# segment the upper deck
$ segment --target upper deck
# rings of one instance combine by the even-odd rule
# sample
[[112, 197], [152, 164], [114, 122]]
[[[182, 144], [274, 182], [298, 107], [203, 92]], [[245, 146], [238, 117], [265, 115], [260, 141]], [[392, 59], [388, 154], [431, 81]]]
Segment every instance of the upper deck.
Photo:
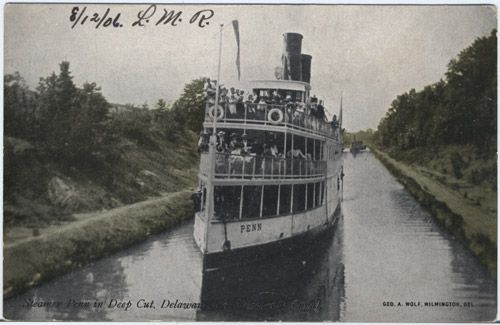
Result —
[[[230, 127], [262, 129], [270, 129], [285, 131], [281, 128], [298, 131], [304, 136], [326, 137], [339, 142], [340, 131], [338, 125], [334, 122], [328, 122], [312, 115], [307, 111], [311, 109], [305, 106], [305, 111], [296, 108], [286, 104], [265, 104], [244, 102], [240, 105], [235, 104], [233, 108], [231, 105], [220, 105], [217, 121], [217, 127]], [[209, 128], [213, 125], [214, 107], [207, 103], [205, 111], [205, 120], [204, 127]]]
[[214, 97], [208, 99], [205, 109], [205, 127], [210, 128], [213, 124], [213, 119], [216, 118], [218, 127], [227, 128], [255, 129], [285, 132], [289, 130], [304, 137], [319, 138], [325, 137], [335, 141], [339, 141], [340, 133], [338, 122], [334, 120], [328, 123], [322, 104], [314, 102], [314, 98], [310, 98], [311, 86], [307, 82], [287, 80], [258, 80], [252, 82], [252, 93], [245, 100], [241, 94], [223, 94], [219, 102], [219, 109], [215, 108]]

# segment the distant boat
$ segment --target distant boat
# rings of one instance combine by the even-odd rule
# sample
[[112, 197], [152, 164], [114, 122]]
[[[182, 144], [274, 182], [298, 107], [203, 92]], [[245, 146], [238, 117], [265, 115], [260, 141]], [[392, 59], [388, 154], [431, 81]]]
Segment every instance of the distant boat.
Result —
[[350, 152], [353, 154], [356, 154], [362, 151], [366, 150], [366, 145], [361, 141], [357, 141], [355, 137], [351, 144], [350, 148]]

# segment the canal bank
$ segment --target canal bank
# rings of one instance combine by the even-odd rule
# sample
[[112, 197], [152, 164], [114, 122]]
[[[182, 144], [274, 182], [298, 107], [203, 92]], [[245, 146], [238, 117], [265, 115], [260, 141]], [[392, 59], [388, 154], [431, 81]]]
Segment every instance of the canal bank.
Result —
[[52, 278], [79, 268], [88, 263], [145, 240], [151, 236], [169, 229], [191, 218], [193, 214], [190, 190], [184, 190], [161, 197], [125, 206], [102, 212], [90, 213], [80, 220], [46, 230], [39, 236], [17, 241], [4, 246], [4, 299], [13, 296]]
[[493, 226], [491, 220], [496, 220], [496, 215], [491, 215], [491, 211], [486, 211], [476, 204], [470, 204], [459, 191], [448, 186], [439, 180], [433, 173], [414, 165], [409, 165], [394, 159], [387, 154], [371, 146], [371, 151], [425, 209], [430, 212], [440, 225], [461, 241], [464, 245], [474, 253], [482, 264], [486, 266], [491, 275], [496, 277], [497, 267], [497, 232], [496, 221]]

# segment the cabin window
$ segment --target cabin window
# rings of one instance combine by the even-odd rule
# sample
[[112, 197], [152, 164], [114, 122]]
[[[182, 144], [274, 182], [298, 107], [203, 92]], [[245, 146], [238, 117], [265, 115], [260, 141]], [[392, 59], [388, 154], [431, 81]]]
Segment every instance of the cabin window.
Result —
[[309, 183], [311, 184], [307, 184], [306, 189], [307, 187], [307, 210], [313, 209], [314, 205], [314, 183]]
[[261, 194], [262, 186], [243, 186], [243, 202], [241, 214], [241, 218], [258, 218], [260, 215], [260, 208]]
[[321, 142], [319, 141], [314, 141], [314, 151], [315, 157], [314, 155], [314, 160], [321, 160]]
[[291, 204], [290, 200], [291, 196], [291, 185], [281, 185], [280, 188], [280, 202], [279, 213], [282, 214], [289, 214], [290, 212], [290, 204]]
[[315, 190], [315, 205], [316, 207], [321, 205], [320, 199], [321, 197], [321, 193], [320, 182], [318, 182], [314, 184]]
[[323, 205], [325, 192], [325, 183], [324, 181], [322, 182], [321, 183], [320, 200], [320, 205]]
[[277, 210], [278, 196], [278, 186], [276, 185], [271, 185], [269, 186], [264, 186], [263, 204], [262, 211], [262, 216], [264, 217], [276, 215]]
[[227, 220], [238, 219], [239, 217], [239, 211], [241, 190], [241, 186], [214, 186], [214, 213], [216, 218]]
[[293, 185], [293, 212], [295, 213], [304, 211], [306, 207], [305, 208], [305, 203], [306, 185], [304, 184], [297, 184]]

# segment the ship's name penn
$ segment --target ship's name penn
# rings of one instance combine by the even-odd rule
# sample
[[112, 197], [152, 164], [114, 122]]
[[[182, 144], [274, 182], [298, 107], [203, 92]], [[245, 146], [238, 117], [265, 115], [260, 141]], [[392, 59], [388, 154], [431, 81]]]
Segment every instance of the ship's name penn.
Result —
[[240, 226], [241, 233], [248, 232], [261, 231], [262, 229], [262, 225], [261, 223], [257, 223], [255, 224], [244, 224]]

